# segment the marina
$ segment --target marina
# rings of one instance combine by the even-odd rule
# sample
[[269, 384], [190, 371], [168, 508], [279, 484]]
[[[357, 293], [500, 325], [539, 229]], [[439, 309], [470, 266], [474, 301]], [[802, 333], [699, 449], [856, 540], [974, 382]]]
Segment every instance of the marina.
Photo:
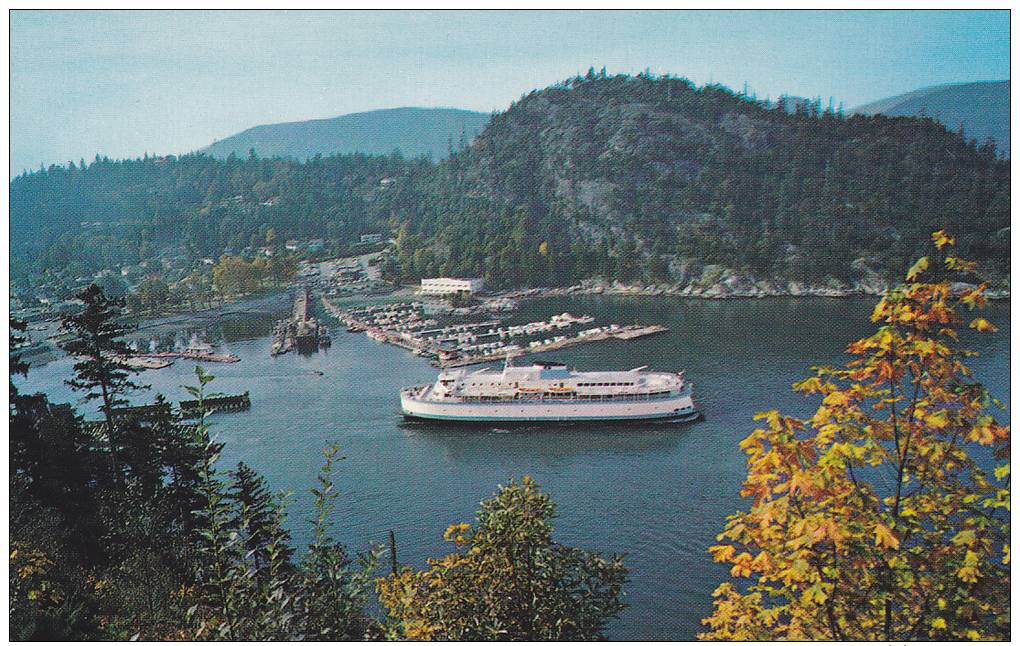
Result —
[[[588, 315], [579, 316], [566, 312], [552, 315], [549, 319], [510, 324], [504, 318], [488, 318], [484, 320], [459, 320], [455, 317], [429, 314], [427, 303], [416, 301], [343, 309], [324, 296], [322, 300], [325, 310], [338, 319], [352, 333], [364, 332], [370, 339], [400, 347], [416, 355], [428, 358], [434, 366], [448, 368], [498, 361], [510, 356], [521, 356], [558, 350], [579, 344], [618, 340], [629, 340], [669, 331], [667, 327], [660, 325], [618, 324], [584, 327], [595, 322], [595, 318]], [[510, 311], [517, 308], [507, 306], [508, 298], [492, 299], [500, 304], [496, 311]], [[492, 313], [492, 309], [482, 308], [474, 311]], [[440, 318], [446, 319], [443, 325]]]
[[458, 367], [502, 360], [508, 352], [516, 356], [553, 351], [580, 344], [611, 340], [611, 339], [628, 340], [669, 331], [665, 326], [647, 326], [635, 325], [622, 327], [614, 324], [604, 328], [598, 327], [580, 331], [575, 336], [558, 336], [542, 341], [531, 341], [527, 346], [521, 347], [508, 346], [508, 349], [481, 354], [470, 354], [462, 357], [443, 360], [439, 363], [443, 367]]

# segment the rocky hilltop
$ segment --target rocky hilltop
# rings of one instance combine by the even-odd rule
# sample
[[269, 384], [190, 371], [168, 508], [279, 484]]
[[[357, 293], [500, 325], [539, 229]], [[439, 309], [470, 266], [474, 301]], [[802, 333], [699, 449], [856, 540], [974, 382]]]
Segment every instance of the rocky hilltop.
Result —
[[[699, 290], [692, 268], [768, 287], [810, 285], [825, 291], [830, 284], [869, 285], [901, 277], [910, 258], [925, 254], [931, 231], [946, 227], [956, 235], [960, 254], [980, 260], [984, 269], [1005, 280], [1009, 265], [1009, 161], [998, 158], [994, 148], [976, 144], [931, 118], [846, 115], [802, 103], [790, 106], [756, 101], [719, 86], [697, 87], [683, 78], [609, 75], [593, 72], [524, 96], [505, 112], [495, 115], [473, 144], [448, 162], [449, 216], [440, 210], [409, 222], [401, 260], [414, 273], [444, 267], [510, 282], [524, 282], [520, 265], [537, 267], [538, 281], [603, 275], [629, 283], [690, 285]], [[506, 252], [505, 262], [476, 252], [487, 246]]]

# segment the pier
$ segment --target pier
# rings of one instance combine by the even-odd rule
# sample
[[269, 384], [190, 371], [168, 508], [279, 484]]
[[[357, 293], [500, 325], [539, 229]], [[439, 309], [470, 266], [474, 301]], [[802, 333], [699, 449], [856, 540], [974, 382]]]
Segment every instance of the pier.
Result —
[[204, 399], [201, 403], [197, 400], [180, 401], [179, 405], [182, 417], [189, 418], [200, 416], [202, 410], [209, 412], [236, 412], [250, 409], [251, 405], [249, 392], [245, 391], [242, 395], [217, 397]]
[[[204, 362], [225, 363], [237, 363], [241, 359], [235, 355], [228, 353], [218, 354], [210, 351], [191, 349], [186, 349], [182, 351], [152, 352], [148, 353], [139, 353], [131, 356], [136, 357], [159, 359], [169, 359], [178, 358]], [[156, 366], [144, 366], [158, 368], [165, 367], [165, 365], [158, 365]]]
[[[168, 421], [176, 426], [187, 426], [175, 420], [170, 402], [161, 401], [153, 404], [133, 406], [123, 406], [112, 409], [111, 417], [115, 425], [128, 423]], [[198, 400], [187, 400], [179, 402], [180, 417], [185, 419], [199, 417], [202, 409], [210, 413], [227, 412], [238, 412], [250, 409], [251, 405], [249, 392], [247, 391], [240, 395], [208, 398], [203, 400], [201, 409]], [[87, 420], [82, 423], [89, 432], [104, 432], [106, 425], [106, 420]]]
[[525, 346], [505, 347], [494, 352], [461, 355], [449, 358], [440, 357], [437, 364], [443, 368], [464, 366], [503, 360], [509, 354], [520, 356], [557, 350], [579, 344], [603, 341], [614, 339], [628, 340], [668, 331], [665, 326], [644, 326], [636, 325], [621, 327], [614, 325], [607, 328], [595, 328], [583, 331], [572, 337], [562, 336], [544, 341], [534, 341]]
[[306, 354], [314, 352], [320, 347], [330, 346], [331, 342], [326, 326], [320, 324], [313, 314], [313, 301], [310, 288], [304, 285], [294, 302], [291, 318], [278, 321], [273, 333], [273, 340], [270, 352], [273, 357], [296, 349], [300, 353]]

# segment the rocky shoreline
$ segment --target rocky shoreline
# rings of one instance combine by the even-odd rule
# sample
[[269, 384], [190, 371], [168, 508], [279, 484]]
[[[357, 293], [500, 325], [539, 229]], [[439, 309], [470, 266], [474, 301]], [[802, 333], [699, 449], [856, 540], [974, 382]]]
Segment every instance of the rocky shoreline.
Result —
[[[785, 283], [764, 280], [756, 281], [735, 275], [711, 284], [690, 283], [628, 284], [617, 281], [587, 280], [575, 285], [559, 288], [539, 288], [515, 291], [505, 296], [531, 298], [548, 296], [595, 294], [646, 296], [679, 296], [708, 299], [740, 299], [782, 297], [812, 297], [841, 298], [859, 296], [880, 296], [892, 285], [876, 281], [861, 282], [847, 285], [834, 280], [820, 285], [789, 281]], [[1010, 290], [998, 289], [984, 292], [990, 300], [1004, 300], [1010, 298]], [[952, 287], [961, 289], [973, 285], [955, 282]]]

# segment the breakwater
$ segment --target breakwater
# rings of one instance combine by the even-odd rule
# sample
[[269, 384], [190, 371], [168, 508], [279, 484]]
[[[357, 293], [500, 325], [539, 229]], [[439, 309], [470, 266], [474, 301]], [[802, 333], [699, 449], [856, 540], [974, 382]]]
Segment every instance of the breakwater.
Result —
[[272, 345], [269, 352], [273, 356], [284, 354], [293, 350], [306, 354], [316, 351], [320, 347], [331, 345], [331, 340], [328, 333], [328, 328], [320, 323], [313, 315], [313, 301], [310, 288], [306, 285], [299, 292], [294, 301], [291, 318], [279, 320], [274, 328]]

